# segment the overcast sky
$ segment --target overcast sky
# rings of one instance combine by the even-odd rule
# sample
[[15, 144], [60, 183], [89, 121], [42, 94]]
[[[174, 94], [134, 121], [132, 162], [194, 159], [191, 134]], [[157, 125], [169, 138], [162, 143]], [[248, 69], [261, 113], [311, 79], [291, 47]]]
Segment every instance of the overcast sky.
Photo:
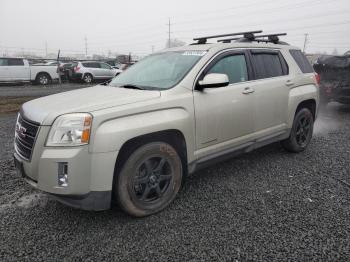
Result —
[[177, 0], [173, 1], [159, 0], [136, 1], [132, 0], [121, 1], [116, 0], [0, 0], [0, 56], [5, 52], [24, 51], [29, 51], [45, 54], [45, 41], [49, 52], [56, 52], [60, 48], [63, 54], [85, 53], [85, 45], [84, 38], [87, 37], [88, 54], [97, 53], [118, 52], [123, 53], [130, 52], [141, 55], [150, 53], [153, 45], [154, 50], [164, 49], [168, 33], [168, 17], [171, 21], [171, 38], [176, 38], [191, 44], [193, 37], [211, 34], [218, 34], [249, 30], [262, 29], [268, 33], [287, 32], [288, 36], [283, 39], [302, 48], [304, 41], [304, 34], [309, 33], [309, 40], [306, 48], [308, 52], [332, 52], [335, 48], [341, 54], [350, 49], [350, 0], [248, 0], [244, 1], [222, 0], [211, 1], [199, 0]]

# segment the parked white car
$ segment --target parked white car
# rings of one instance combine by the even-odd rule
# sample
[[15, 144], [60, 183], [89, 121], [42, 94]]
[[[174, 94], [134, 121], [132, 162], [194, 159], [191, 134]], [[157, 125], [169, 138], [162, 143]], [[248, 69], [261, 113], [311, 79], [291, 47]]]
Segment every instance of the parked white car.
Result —
[[77, 62], [76, 65], [72, 66], [72, 69], [69, 74], [70, 79], [75, 80], [81, 80], [85, 82], [86, 83], [90, 83], [94, 81], [96, 79], [104, 79], [108, 80], [113, 78], [122, 72], [122, 70], [118, 69], [115, 68], [106, 63], [102, 62], [94, 61], [86, 61], [82, 62]]
[[21, 58], [4, 58], [0, 57], [0, 82], [28, 82], [32, 81], [38, 84], [45, 85], [49, 84], [53, 80], [58, 79], [57, 68], [57, 64], [56, 66], [52, 65], [29, 65], [28, 60]]

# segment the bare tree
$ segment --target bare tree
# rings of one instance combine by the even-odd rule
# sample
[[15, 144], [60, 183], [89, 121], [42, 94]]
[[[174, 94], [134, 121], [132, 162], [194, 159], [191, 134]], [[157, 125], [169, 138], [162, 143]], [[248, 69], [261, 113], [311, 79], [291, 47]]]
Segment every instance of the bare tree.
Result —
[[169, 40], [166, 41], [166, 48], [170, 47], [168, 46], [173, 47], [177, 47], [186, 45], [187, 44], [183, 41], [176, 38], [170, 40], [170, 46], [169, 44]]

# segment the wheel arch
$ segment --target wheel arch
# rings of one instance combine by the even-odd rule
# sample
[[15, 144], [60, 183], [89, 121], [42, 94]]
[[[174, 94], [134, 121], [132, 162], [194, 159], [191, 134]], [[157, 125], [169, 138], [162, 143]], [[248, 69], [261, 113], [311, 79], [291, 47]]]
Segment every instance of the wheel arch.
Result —
[[306, 108], [310, 110], [313, 116], [313, 117], [315, 121], [316, 115], [316, 100], [314, 99], [306, 99], [308, 100], [304, 100], [299, 103], [295, 111], [295, 116], [302, 108]]
[[183, 177], [182, 182], [184, 182], [186, 177], [188, 173], [187, 162], [187, 147], [186, 140], [184, 134], [180, 130], [174, 129], [163, 130], [138, 136], [130, 139], [124, 143], [121, 147], [116, 160], [115, 163], [113, 179], [113, 191], [116, 180], [115, 180], [117, 175], [121, 170], [125, 162], [134, 151], [141, 146], [153, 142], [164, 142], [170, 144], [178, 153], [181, 159], [182, 163], [183, 173]]
[[35, 79], [37, 80], [40, 75], [44, 74], [48, 76], [50, 81], [51, 79], [52, 81], [52, 79], [51, 75], [47, 72], [43, 71], [41, 71], [37, 73]]
[[94, 81], [95, 77], [94, 74], [91, 72], [84, 72], [82, 75], [82, 79], [83, 79], [85, 75], [91, 75], [91, 76]]

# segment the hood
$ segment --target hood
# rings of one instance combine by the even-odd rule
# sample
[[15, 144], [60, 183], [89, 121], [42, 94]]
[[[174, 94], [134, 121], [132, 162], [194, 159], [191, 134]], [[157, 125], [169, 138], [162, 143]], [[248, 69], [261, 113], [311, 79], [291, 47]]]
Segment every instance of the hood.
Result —
[[35, 99], [23, 104], [21, 111], [25, 118], [41, 124], [42, 125], [51, 125], [57, 116], [68, 113], [83, 112], [91, 112], [102, 109], [140, 102], [161, 97], [160, 96], [160, 91], [153, 91], [121, 88], [109, 86], [96, 85], [97, 86], [70, 91]]

